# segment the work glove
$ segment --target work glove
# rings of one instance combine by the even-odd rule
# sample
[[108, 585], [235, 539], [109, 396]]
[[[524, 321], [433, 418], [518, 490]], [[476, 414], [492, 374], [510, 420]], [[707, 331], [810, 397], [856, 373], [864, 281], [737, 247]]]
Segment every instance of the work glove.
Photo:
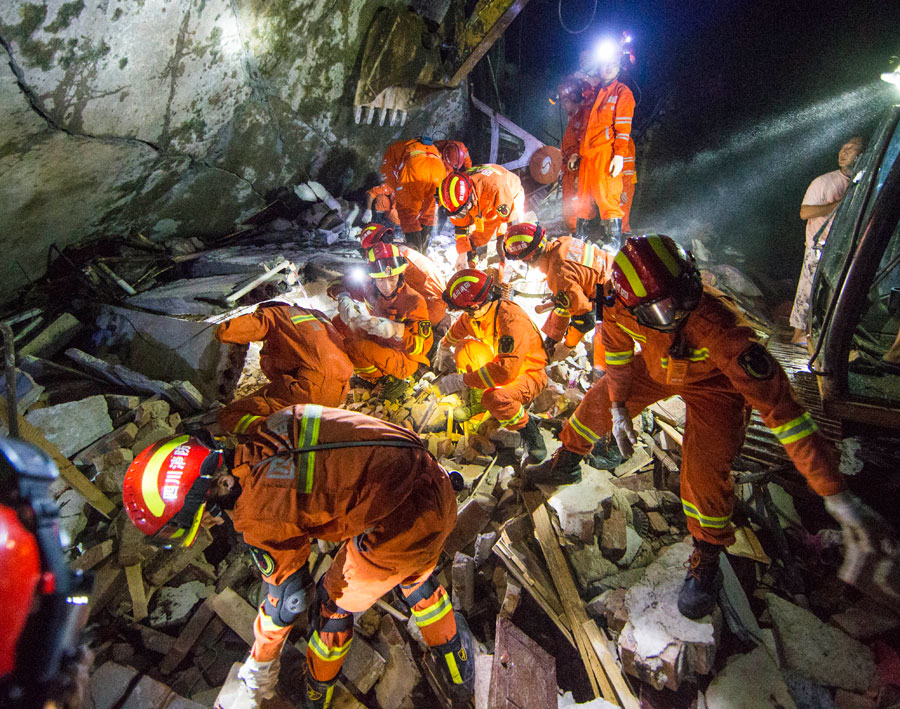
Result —
[[343, 292], [338, 294], [337, 298], [338, 302], [338, 310], [341, 320], [348, 326], [353, 327], [363, 314], [361, 308], [360, 304], [353, 300], [347, 292]]
[[268, 662], [260, 662], [254, 659], [251, 655], [244, 663], [238, 672], [238, 677], [242, 684], [242, 693], [250, 700], [237, 705], [254, 709], [264, 700], [274, 697], [280, 669], [280, 657]]
[[440, 346], [437, 351], [434, 360], [434, 367], [437, 372], [441, 374], [450, 373], [456, 369], [456, 364], [453, 351], [448, 347]]
[[623, 168], [624, 164], [624, 157], [620, 155], [614, 155], [610, 162], [609, 172], [612, 177], [617, 177], [621, 172]]
[[369, 335], [387, 340], [393, 340], [402, 339], [406, 327], [401, 323], [393, 321], [387, 318], [379, 317], [367, 317], [359, 320], [359, 327]]
[[890, 555], [899, 553], [897, 539], [893, 536], [890, 524], [853, 494], [847, 491], [823, 497], [826, 509], [841, 525], [846, 548], [845, 567], [853, 560], [848, 557], [855, 553], [872, 553]]
[[579, 164], [580, 160], [580, 154], [575, 153], [570, 155], [567, 162], [567, 166], [568, 170], [572, 171], [576, 170]]
[[634, 454], [634, 446], [637, 442], [637, 436], [633, 426], [632, 419], [627, 410], [624, 406], [611, 406], [612, 425], [612, 432], [623, 458], [628, 459]]
[[435, 381], [435, 385], [442, 396], [458, 392], [466, 388], [463, 379], [464, 375], [461, 373], [450, 373]]
[[556, 362], [565, 360], [567, 358], [574, 348], [570, 347], [563, 342], [560, 342], [555, 345], [553, 352], [548, 355], [549, 362]]
[[367, 224], [371, 222], [373, 217], [372, 209], [367, 209], [363, 212], [362, 219], [363, 224]]

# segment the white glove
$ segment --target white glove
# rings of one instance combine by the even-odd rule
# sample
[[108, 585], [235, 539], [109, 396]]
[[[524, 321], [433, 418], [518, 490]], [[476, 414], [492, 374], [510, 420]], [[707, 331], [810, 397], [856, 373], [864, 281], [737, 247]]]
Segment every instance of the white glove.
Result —
[[623, 168], [624, 164], [624, 157], [619, 155], [614, 155], [610, 163], [609, 172], [612, 177], [617, 177], [621, 172]]
[[456, 262], [454, 266], [455, 271], [462, 270], [468, 268], [468, 252], [464, 252], [458, 255]]
[[633, 426], [632, 418], [629, 415], [627, 409], [623, 407], [611, 406], [612, 424], [613, 422], [612, 432], [621, 453], [626, 460], [633, 455], [634, 450], [634, 446], [637, 442], [637, 436]]
[[372, 220], [373, 214], [371, 209], [367, 209], [363, 212], [362, 219], [363, 224], [369, 224]]
[[452, 373], [444, 376], [436, 381], [435, 385], [442, 396], [461, 391], [465, 386], [463, 379], [464, 375], [461, 373]]
[[567, 346], [564, 341], [561, 341], [556, 344], [550, 358], [550, 362], [558, 362], [566, 359], [574, 348]]
[[567, 166], [569, 171], [573, 171], [576, 170], [580, 161], [580, 155], [576, 153], [571, 155], [568, 159]]
[[866, 505], [858, 497], [847, 491], [823, 498], [826, 509], [841, 525], [848, 556], [854, 552], [893, 553], [895, 544], [891, 541], [890, 526], [883, 518]]
[[401, 323], [393, 321], [387, 318], [379, 317], [369, 317], [361, 320], [359, 324], [360, 328], [373, 337], [377, 337], [388, 340], [402, 339], [406, 327]]
[[259, 662], [251, 656], [244, 663], [238, 672], [238, 677], [242, 683], [242, 688], [249, 698], [249, 702], [243, 703], [244, 706], [256, 708], [262, 700], [274, 697], [280, 669], [280, 657], [268, 662]]
[[360, 304], [353, 300], [348, 293], [344, 292], [337, 295], [338, 303], [338, 310], [341, 320], [347, 325], [352, 327], [362, 314]]
[[448, 347], [440, 346], [437, 351], [434, 360], [434, 369], [439, 373], [446, 373], [453, 372], [456, 368], [455, 356], [452, 350]]

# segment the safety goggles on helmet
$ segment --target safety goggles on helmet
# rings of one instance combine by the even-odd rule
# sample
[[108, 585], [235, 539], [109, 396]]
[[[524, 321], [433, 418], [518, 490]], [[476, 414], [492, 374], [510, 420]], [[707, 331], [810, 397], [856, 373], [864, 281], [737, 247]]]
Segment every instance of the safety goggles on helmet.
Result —
[[647, 327], [665, 332], [675, 329], [681, 320], [690, 312], [682, 307], [674, 296], [667, 296], [658, 300], [633, 306], [629, 310], [639, 323]]
[[123, 500], [127, 514], [138, 529], [149, 536], [152, 544], [165, 547], [189, 547], [195, 541], [203, 514], [207, 507], [207, 497], [214, 475], [223, 462], [223, 452], [210, 434], [204, 430], [162, 441], [146, 449], [129, 465], [123, 486]]
[[447, 211], [450, 216], [456, 215], [469, 206], [474, 194], [474, 187], [470, 178], [462, 172], [454, 172], [444, 178], [438, 190], [438, 202]]
[[393, 242], [394, 232], [392, 228], [376, 223], [371, 223], [364, 226], [360, 234], [361, 244], [361, 250], [366, 251], [378, 243], [384, 243], [389, 244]]
[[445, 303], [453, 310], [462, 310], [470, 314], [476, 311], [492, 298], [492, 292], [494, 281], [493, 277], [477, 269], [463, 269], [452, 276], [447, 287], [442, 296]]
[[377, 243], [367, 251], [367, 260], [369, 268], [369, 277], [374, 278], [388, 278], [402, 274], [406, 269], [408, 265], [406, 258], [401, 255], [398, 247], [391, 243]]
[[502, 242], [503, 249], [506, 257], [512, 260], [527, 260], [541, 253], [546, 244], [546, 232], [539, 224], [523, 223], [510, 227]]

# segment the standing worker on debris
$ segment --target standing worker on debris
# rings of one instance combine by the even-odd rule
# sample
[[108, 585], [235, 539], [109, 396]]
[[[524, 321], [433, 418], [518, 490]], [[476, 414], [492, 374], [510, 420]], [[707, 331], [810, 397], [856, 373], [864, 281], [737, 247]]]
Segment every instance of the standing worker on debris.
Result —
[[455, 172], [462, 172], [470, 169], [473, 165], [468, 149], [465, 144], [460, 141], [452, 140], [439, 140], [435, 142], [435, 146], [440, 152], [448, 173]]
[[[404, 281], [416, 292], [424, 298], [428, 309], [429, 319], [437, 336], [443, 335], [449, 327], [449, 317], [447, 323], [443, 322], [447, 316], [447, 306], [443, 299], [443, 293], [446, 285], [439, 269], [431, 259], [407, 245], [397, 244], [400, 255], [407, 260], [407, 268], [403, 273]], [[365, 225], [360, 233], [361, 245], [364, 257], [378, 243], [393, 244], [394, 229], [376, 224]]]
[[394, 191], [400, 224], [406, 241], [422, 252], [427, 242], [427, 232], [435, 225], [435, 194], [446, 174], [442, 156], [430, 138], [424, 136], [415, 139], [398, 141], [389, 146], [384, 156], [381, 168], [381, 176], [384, 183]]
[[538, 330], [523, 309], [513, 301], [501, 299], [492, 277], [479, 270], [465, 269], [453, 274], [444, 296], [451, 309], [464, 311], [441, 342], [435, 359], [440, 372], [455, 368], [460, 372], [448, 374], [435, 383], [442, 395], [460, 391], [467, 387], [483, 391], [481, 403], [501, 425], [510, 430], [519, 430], [527, 448], [529, 461], [541, 461], [546, 455], [546, 449], [535, 418], [530, 417], [525, 407], [544, 390], [547, 382], [546, 367], [547, 359]]
[[734, 494], [730, 473], [732, 460], [741, 447], [750, 406], [757, 409], [814, 491], [825, 498], [826, 508], [841, 524], [846, 534], [873, 546], [887, 531], [878, 530], [879, 518], [848, 491], [837, 467], [833, 450], [817, 432], [815, 421], [796, 401], [784, 370], [758, 341], [752, 327], [722, 293], [703, 286], [692, 256], [664, 235], [630, 237], [615, 258], [611, 278], [616, 298], [604, 311], [602, 334], [606, 351], [607, 375], [592, 387], [565, 426], [560, 437], [563, 445], [549, 461], [523, 471], [526, 482], [564, 484], [581, 481], [580, 462], [599, 439], [611, 431], [624, 457], [629, 457], [637, 440], [632, 421], [644, 408], [659, 400], [680, 394], [687, 406], [681, 474], [681, 499], [694, 546], [689, 573], [678, 597], [678, 608], [682, 614], [695, 620], [713, 611], [722, 579], [718, 553], [736, 539], [730, 521]]
[[576, 233], [578, 218], [587, 219], [596, 215], [596, 209], [592, 201], [588, 198], [583, 205], [579, 200], [578, 181], [580, 156], [579, 151], [595, 96], [594, 88], [585, 80], [575, 77], [567, 77], [559, 86], [557, 90], [559, 99], [568, 119], [561, 143], [562, 163], [562, 212], [563, 220], [571, 235]]
[[[456, 500], [448, 475], [429, 454], [416, 435], [402, 428], [358, 413], [306, 404], [274, 413], [232, 453], [223, 451], [205, 432], [155, 443], [130, 464], [123, 487], [124, 506], [133, 523], [159, 545], [189, 547], [203, 519], [227, 515], [250, 548], [267, 592], [254, 624], [255, 643], [238, 675], [242, 682], [242, 706], [254, 706], [276, 694], [281, 650], [296, 619], [307, 611], [312, 632], [308, 639], [304, 707], [327, 708], [353, 636], [353, 613], [365, 611], [394, 587], [401, 593], [442, 671], [448, 693], [457, 700], [468, 701], [474, 688], [473, 638], [462, 615], [453, 611], [448, 593], [432, 575], [446, 539], [456, 523]], [[307, 567], [311, 538], [343, 543], [324, 577], [315, 585]]]
[[[563, 360], [588, 332], [599, 328], [595, 318], [595, 303], [603, 285], [608, 279], [612, 264], [612, 254], [594, 245], [565, 235], [548, 242], [545, 230], [539, 224], [523, 223], [511, 227], [504, 240], [505, 253], [508, 259], [525, 261], [545, 274], [552, 296], [553, 309], [541, 329], [546, 336], [544, 346], [550, 361]], [[594, 336], [594, 367], [601, 370], [606, 369], [603, 347], [598, 333]]]
[[247, 435], [270, 414], [293, 404], [314, 403], [329, 406], [341, 406], [348, 392], [353, 366], [344, 349], [344, 341], [329, 319], [321, 312], [278, 301], [268, 301], [258, 305], [254, 312], [236, 317], [221, 324], [215, 330], [215, 337], [222, 343], [239, 344], [261, 341], [260, 368], [270, 383], [248, 396], [226, 406], [217, 413], [217, 421], [226, 434]]
[[596, 89], [596, 97], [590, 111], [580, 148], [578, 191], [578, 202], [586, 210], [588, 205], [595, 204], [599, 212], [599, 218], [591, 218], [587, 211], [578, 216], [583, 222], [575, 235], [588, 237], [593, 241], [618, 247], [622, 231], [623, 210], [622, 197], [625, 187], [624, 169], [626, 157], [634, 158], [634, 150], [630, 138], [635, 102], [631, 90], [617, 79], [621, 70], [622, 45], [607, 39], [598, 47], [597, 68], [591, 72], [599, 79]]
[[370, 281], [363, 293], [357, 293], [357, 301], [351, 294], [350, 289], [343, 289], [338, 285], [331, 285], [328, 293], [338, 301], [338, 313], [333, 322], [344, 337], [346, 350], [354, 367], [354, 373], [368, 382], [380, 384], [380, 395], [387, 400], [396, 400], [402, 397], [409, 385], [408, 379], [416, 372], [420, 365], [429, 366], [428, 354], [433, 344], [433, 334], [425, 299], [405, 282], [404, 274], [408, 267], [407, 261], [400, 253], [396, 244], [378, 242], [367, 251]]
[[383, 182], [366, 191], [366, 207], [361, 218], [364, 224], [372, 222], [386, 226], [393, 227], [399, 226], [400, 222], [396, 207], [396, 200], [394, 190]]
[[[456, 269], [475, 267], [477, 257], [476, 250], [486, 246], [495, 237], [503, 237], [509, 225], [517, 223], [524, 215], [524, 192], [519, 177], [500, 165], [487, 164], [477, 166], [465, 172], [453, 172], [442, 181], [438, 195], [439, 204], [446, 209], [455, 228], [457, 258]], [[504, 259], [498, 242], [496, 249], [502, 265]]]

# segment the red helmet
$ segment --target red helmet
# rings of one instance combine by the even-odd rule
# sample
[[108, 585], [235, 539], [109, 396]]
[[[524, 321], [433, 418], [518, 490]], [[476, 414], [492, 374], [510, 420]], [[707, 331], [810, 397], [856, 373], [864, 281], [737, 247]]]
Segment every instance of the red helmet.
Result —
[[673, 331], [687, 314], [698, 306], [702, 291], [702, 283], [692, 256], [668, 236], [652, 234], [629, 237], [614, 259], [611, 277], [616, 297], [635, 317], [642, 325], [662, 331]]
[[478, 309], [490, 300], [495, 298], [493, 277], [477, 269], [463, 269], [454, 274], [449, 280], [449, 285], [445, 290], [442, 297], [451, 309], [471, 312]]
[[393, 228], [376, 223], [370, 223], [362, 228], [360, 235], [361, 243], [361, 250], [366, 251], [378, 243], [393, 243], [394, 233]]
[[557, 92], [559, 100], [566, 99], [576, 104], [582, 102], [591, 89], [590, 85], [586, 80], [576, 77], [567, 77], [557, 86]]
[[465, 166], [465, 154], [458, 141], [440, 141], [439, 147], [443, 161], [448, 166], [450, 170], [455, 172], [463, 170]]
[[0, 592], [4, 600], [0, 610], [0, 677], [10, 674], [16, 668], [16, 647], [32, 607], [37, 585], [41, 575], [40, 551], [34, 535], [24, 527], [14, 509], [0, 504]]
[[212, 437], [205, 431], [161, 441], [145, 449], [129, 466], [123, 483], [123, 502], [128, 516], [139, 530], [151, 537], [151, 542], [163, 546], [189, 547], [196, 537], [207, 502], [207, 496], [214, 474], [223, 462], [223, 455]]
[[438, 199], [441, 206], [445, 208], [451, 216], [456, 214], [469, 205], [474, 195], [474, 186], [469, 176], [461, 172], [453, 172], [444, 178], [438, 190]]
[[398, 247], [391, 243], [378, 242], [368, 250], [366, 257], [369, 267], [369, 277], [374, 278], [387, 278], [400, 275], [405, 271], [408, 265], [407, 259], [401, 255]]
[[528, 223], [520, 223], [509, 228], [503, 240], [503, 249], [508, 259], [515, 260], [522, 260], [527, 261], [541, 254], [546, 246], [547, 241], [545, 229], [538, 224]]

